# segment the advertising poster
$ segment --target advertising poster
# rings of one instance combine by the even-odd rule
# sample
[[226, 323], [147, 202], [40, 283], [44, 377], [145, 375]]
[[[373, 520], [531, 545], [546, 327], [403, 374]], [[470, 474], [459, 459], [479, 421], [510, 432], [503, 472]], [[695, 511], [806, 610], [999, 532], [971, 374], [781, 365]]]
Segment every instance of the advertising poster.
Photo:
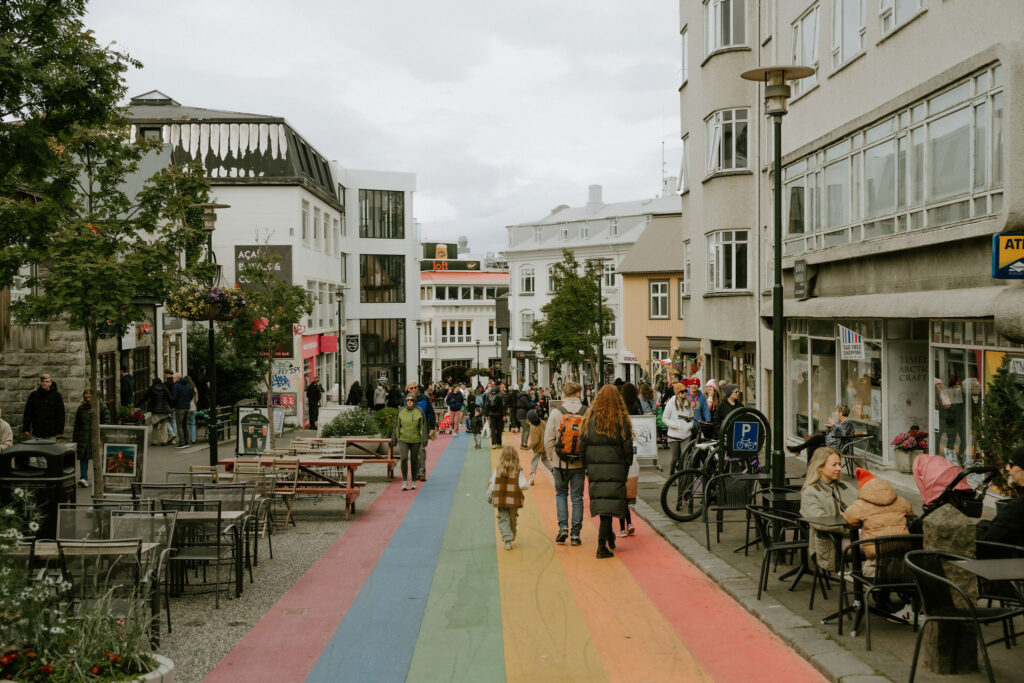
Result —
[[656, 415], [630, 415], [634, 434], [634, 454], [637, 459], [648, 459], [656, 461], [658, 457], [656, 427]]
[[[236, 451], [237, 455], [258, 455], [267, 452], [270, 446], [268, 410], [264, 407], [256, 406], [239, 406], [237, 414], [237, 428]], [[279, 435], [283, 428], [284, 413], [280, 410], [275, 410], [275, 426]]]
[[131, 491], [131, 482], [144, 482], [147, 450], [151, 428], [143, 425], [101, 425], [100, 430], [101, 451], [103, 455], [104, 488], [108, 491], [126, 493]]

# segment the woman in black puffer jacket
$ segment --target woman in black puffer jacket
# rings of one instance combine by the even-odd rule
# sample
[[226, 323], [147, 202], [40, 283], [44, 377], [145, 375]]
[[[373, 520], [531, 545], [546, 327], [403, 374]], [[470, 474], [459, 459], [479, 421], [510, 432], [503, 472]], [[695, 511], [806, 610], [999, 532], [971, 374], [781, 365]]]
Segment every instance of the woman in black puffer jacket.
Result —
[[584, 417], [581, 428], [580, 454], [587, 472], [591, 516], [600, 515], [597, 558], [613, 557], [615, 542], [612, 530], [612, 517], [625, 518], [627, 514], [626, 481], [633, 454], [633, 438], [632, 425], [625, 405], [616, 387], [612, 385], [606, 385], [598, 393]]

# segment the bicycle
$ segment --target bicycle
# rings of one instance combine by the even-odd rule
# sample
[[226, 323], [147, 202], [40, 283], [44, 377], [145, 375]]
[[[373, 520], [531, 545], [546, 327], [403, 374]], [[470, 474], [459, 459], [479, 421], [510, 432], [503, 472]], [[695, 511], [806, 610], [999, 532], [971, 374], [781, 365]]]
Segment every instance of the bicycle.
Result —
[[695, 421], [690, 418], [683, 418], [693, 423], [690, 440], [686, 447], [680, 451], [679, 456], [670, 464], [670, 476], [682, 469], [692, 469], [702, 467], [708, 443], [714, 445], [716, 441], [713, 431], [713, 426], [709, 423]]
[[661, 504], [666, 515], [678, 522], [692, 521], [703, 513], [705, 497], [710, 502], [714, 502], [716, 492], [706, 490], [705, 484], [718, 473], [720, 460], [724, 471], [730, 471], [738, 473], [763, 473], [764, 470], [758, 458], [740, 458], [732, 457], [720, 458], [716, 442], [697, 443], [694, 455], [704, 458], [699, 468], [685, 468], [674, 473], [664, 482], [661, 493]]

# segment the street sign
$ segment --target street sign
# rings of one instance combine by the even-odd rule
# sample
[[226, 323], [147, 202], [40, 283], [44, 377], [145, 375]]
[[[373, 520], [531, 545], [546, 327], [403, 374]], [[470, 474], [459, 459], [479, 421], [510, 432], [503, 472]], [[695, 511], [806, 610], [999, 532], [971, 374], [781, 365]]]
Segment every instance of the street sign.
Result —
[[757, 452], [760, 432], [760, 423], [756, 421], [737, 421], [733, 423], [732, 442], [732, 450], [742, 452]]
[[346, 335], [345, 347], [346, 351], [350, 353], [356, 353], [359, 349], [359, 335]]

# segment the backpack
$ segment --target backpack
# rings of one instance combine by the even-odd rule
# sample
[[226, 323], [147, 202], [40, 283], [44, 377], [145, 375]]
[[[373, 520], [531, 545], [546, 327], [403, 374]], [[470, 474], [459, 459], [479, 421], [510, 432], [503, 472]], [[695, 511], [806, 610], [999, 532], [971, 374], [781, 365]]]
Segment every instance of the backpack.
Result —
[[554, 450], [559, 459], [568, 464], [572, 464], [580, 461], [580, 440], [582, 436], [582, 426], [583, 416], [582, 412], [578, 413], [567, 412], [563, 410], [557, 429]]

